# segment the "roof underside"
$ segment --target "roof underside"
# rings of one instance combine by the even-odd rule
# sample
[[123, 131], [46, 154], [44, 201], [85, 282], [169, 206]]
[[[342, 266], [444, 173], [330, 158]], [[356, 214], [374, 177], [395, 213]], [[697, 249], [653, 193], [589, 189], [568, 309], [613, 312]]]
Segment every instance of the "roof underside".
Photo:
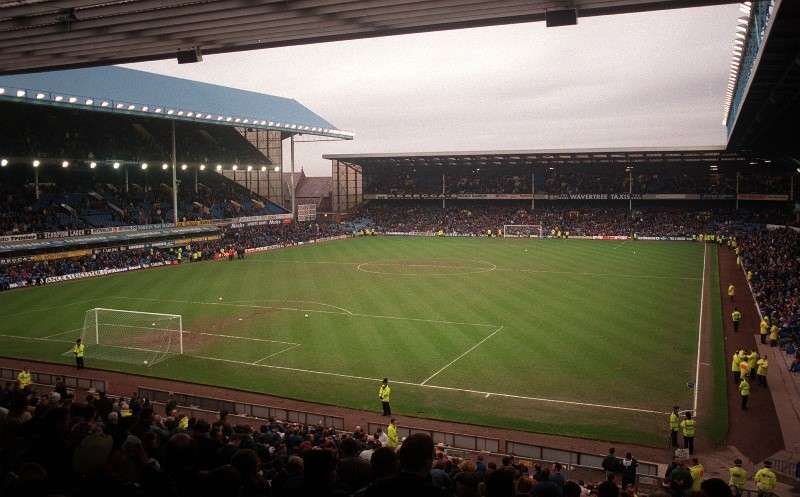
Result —
[[738, 153], [725, 151], [724, 147], [714, 147], [686, 148], [628, 148], [604, 149], [564, 149], [466, 152], [442, 152], [391, 154], [362, 154], [348, 155], [342, 154], [324, 155], [323, 158], [354, 164], [363, 167], [386, 167], [410, 165], [423, 167], [444, 166], [464, 166], [477, 165], [481, 166], [562, 165], [588, 165], [611, 164], [626, 165], [651, 163], [718, 164], [744, 163], [753, 162], [759, 163], [764, 159], [747, 157]]
[[797, 137], [797, 117], [800, 112], [800, 2], [783, 0], [773, 17], [767, 39], [762, 47], [758, 64], [751, 77], [745, 98], [742, 103], [729, 134], [729, 146], [732, 150], [743, 149], [770, 150], [796, 157], [800, 151], [800, 141]]
[[546, 11], [574, 6], [581, 17], [731, 3], [736, 0], [515, 0], [305, 0], [299, 1], [265, 0], [23, 0], [19, 1], [0, 1], [0, 74], [173, 58], [179, 52], [199, 47], [202, 53], [209, 54], [351, 39], [450, 29], [538, 21], [544, 20]]
[[291, 99], [119, 67], [96, 67], [38, 73], [0, 76], [0, 99], [4, 100], [71, 107], [86, 110], [98, 110], [237, 126], [260, 127], [280, 130], [289, 133], [313, 134], [348, 139], [352, 134], [338, 130], [330, 123], [295, 100]]

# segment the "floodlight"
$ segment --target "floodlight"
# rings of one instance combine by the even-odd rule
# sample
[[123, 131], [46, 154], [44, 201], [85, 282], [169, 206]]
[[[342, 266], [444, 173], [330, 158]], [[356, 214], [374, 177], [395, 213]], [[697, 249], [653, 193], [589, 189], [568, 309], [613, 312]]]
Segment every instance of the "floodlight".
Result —
[[174, 110], [170, 109], [167, 112], [168, 115], [170, 115], [174, 114]]
[[116, 106], [117, 109], [122, 109], [124, 106], [125, 105], [121, 103], [117, 103]]
[[77, 98], [75, 97], [69, 97], [68, 100], [69, 103], [75, 103], [77, 100]]
[[154, 112], [157, 113], [161, 113], [162, 111], [163, 110], [159, 107], [157, 107]]
[[278, 172], [280, 171], [280, 167], [279, 166], [275, 166], [274, 168], [274, 172]]
[[220, 171], [222, 170], [222, 166], [219, 164], [217, 164], [215, 169], [217, 170], [215, 171]]
[[39, 167], [40, 163], [40, 161], [35, 159], [32, 163], [33, 167], [35, 168]]
[[268, 169], [267, 168], [266, 166], [262, 166], [261, 169], [262, 172], [264, 172]]
[[269, 121], [268, 124], [269, 126], [273, 126], [274, 124], [274, 122], [273, 121]]
[[169, 166], [168, 165], [167, 163], [162, 163], [162, 170], [167, 170]]
[[177, 113], [178, 116], [182, 116], [184, 115], [184, 111], [180, 110]]
[[109, 106], [109, 102], [107, 101], [102, 101], [101, 106], [102, 107], [107, 107]]
[[94, 101], [93, 99], [86, 99], [85, 101], [85, 105], [93, 105]]
[[58, 95], [53, 99], [57, 102], [61, 102], [63, 100], [63, 96]]
[[204, 164], [200, 164], [199, 169], [202, 171], [204, 171], [206, 167]]
[[5, 88], [0, 87], [0, 95], [4, 94], [5, 92]]
[[143, 106], [141, 109], [141, 111], [146, 112], [150, 109], [149, 108], [148, 106]]
[[97, 165], [96, 162], [92, 161], [91, 163], [90, 161], [90, 167], [91, 169], [95, 169]]
[[18, 97], [24, 97], [26, 94], [27, 93], [23, 90], [17, 90], [16, 95]]
[[253, 170], [253, 167], [249, 165], [247, 167], [247, 171], [249, 172]]
[[249, 120], [248, 119], [244, 119], [242, 122], [246, 124], [247, 123], [249, 123]]
[[188, 112], [187, 115], [187, 117], [193, 117], [194, 115], [194, 113], [192, 112]]
[[233, 172], [234, 171], [238, 170], [238, 165], [234, 164], [232, 167]]
[[226, 120], [226, 122], [228, 122], [232, 121], [232, 117], [227, 117]]
[[0, 159], [0, 167], [6, 167], [8, 164], [8, 160], [4, 158], [5, 159]]
[[62, 161], [62, 168], [67, 168], [69, 166], [69, 162], [65, 160], [66, 161]]
[[133, 105], [129, 105], [128, 108], [128, 110], [134, 110], [135, 108], [135, 106]]
[[148, 164], [146, 163], [142, 163], [141, 165], [141, 169], [144, 170], [146, 170], [148, 168]]
[[182, 164], [181, 166], [181, 170], [186, 170], [188, 168], [187, 164]]
[[36, 99], [44, 99], [46, 95], [43, 93], [37, 93], [36, 95]]
[[241, 122], [241, 119], [240, 118], [236, 118], [234, 121], [237, 123]]
[[113, 168], [115, 169], [119, 169], [120, 165], [120, 163], [118, 162], [114, 162], [113, 164]]

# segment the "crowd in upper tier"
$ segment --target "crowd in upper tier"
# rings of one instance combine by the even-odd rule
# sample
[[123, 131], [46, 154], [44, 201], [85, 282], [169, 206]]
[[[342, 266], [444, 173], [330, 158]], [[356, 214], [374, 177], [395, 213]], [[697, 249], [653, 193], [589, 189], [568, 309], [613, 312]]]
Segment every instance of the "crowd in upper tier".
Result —
[[[562, 464], [525, 464], [508, 455], [494, 463], [480, 454], [464, 457], [453, 456], [442, 444], [436, 445], [427, 434], [416, 433], [394, 443], [380, 429], [371, 434], [356, 426], [353, 432], [342, 432], [329, 427], [267, 420], [262, 423], [235, 424], [225, 410], [212, 420], [188, 416], [172, 398], [158, 406], [139, 396], [114, 398], [93, 390], [77, 398], [58, 378], [54, 390], [33, 390], [23, 374], [15, 385], [8, 383], [0, 392], [0, 494], [10, 497], [112, 497], [421, 497], [637, 497], [637, 461], [629, 452], [623, 460], [610, 453], [603, 461], [606, 474], [598, 472], [595, 482], [573, 479]], [[731, 487], [722, 479], [704, 479], [702, 466], [696, 459], [691, 467], [673, 461], [661, 488], [650, 494], [654, 497], [732, 497]]]
[[[715, 171], [693, 166], [689, 167], [674, 165], [668, 167], [642, 166], [630, 173], [622, 166], [587, 165], [579, 167], [565, 166], [536, 170], [534, 192], [554, 195], [577, 194], [622, 194], [632, 192], [638, 194], [677, 194], [732, 195], [737, 193], [737, 170]], [[364, 192], [386, 194], [438, 194], [493, 193], [516, 194], [531, 193], [531, 168], [449, 168], [444, 171], [402, 167], [393, 169], [385, 174], [380, 171], [370, 171], [364, 175]], [[788, 194], [790, 190], [790, 173], [761, 169], [758, 174], [739, 173], [739, 193]]]

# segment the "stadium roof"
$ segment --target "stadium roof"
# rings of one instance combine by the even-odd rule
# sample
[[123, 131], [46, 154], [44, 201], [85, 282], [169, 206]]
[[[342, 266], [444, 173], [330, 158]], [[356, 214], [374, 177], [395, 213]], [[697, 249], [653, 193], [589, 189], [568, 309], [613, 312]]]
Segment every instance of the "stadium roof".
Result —
[[731, 3], [736, 0], [371, 0], [367, 1], [337, 0], [23, 0], [0, 2], [0, 73], [15, 73], [60, 68], [115, 64], [177, 57], [179, 53], [191, 60], [198, 51], [207, 54], [449, 29], [539, 21], [557, 9], [575, 8], [579, 17]]
[[365, 167], [386, 167], [408, 165], [423, 166], [466, 166], [471, 165], [490, 166], [608, 164], [630, 165], [646, 163], [692, 163], [700, 165], [717, 165], [727, 163], [759, 163], [771, 159], [752, 158], [733, 152], [727, 152], [724, 146], [707, 146], [709, 147], [659, 148], [598, 148], [576, 149], [510, 150], [459, 152], [433, 152], [390, 154], [335, 154], [323, 155], [324, 159], [336, 160]]
[[352, 140], [353, 133], [336, 129], [333, 125], [295, 100], [291, 99], [119, 67], [97, 67], [38, 73], [0, 76], [0, 100], [20, 102], [175, 119], [236, 126], [273, 129], [292, 134], [319, 135]]

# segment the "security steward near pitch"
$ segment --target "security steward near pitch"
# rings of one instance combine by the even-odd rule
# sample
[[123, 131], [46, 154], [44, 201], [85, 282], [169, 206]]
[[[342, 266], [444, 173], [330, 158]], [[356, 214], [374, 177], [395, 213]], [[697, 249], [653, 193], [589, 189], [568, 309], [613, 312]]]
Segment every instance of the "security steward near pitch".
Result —
[[382, 383], [379, 389], [378, 397], [382, 404], [383, 416], [391, 416], [390, 399], [391, 389], [388, 383], [388, 378], [384, 378]]

